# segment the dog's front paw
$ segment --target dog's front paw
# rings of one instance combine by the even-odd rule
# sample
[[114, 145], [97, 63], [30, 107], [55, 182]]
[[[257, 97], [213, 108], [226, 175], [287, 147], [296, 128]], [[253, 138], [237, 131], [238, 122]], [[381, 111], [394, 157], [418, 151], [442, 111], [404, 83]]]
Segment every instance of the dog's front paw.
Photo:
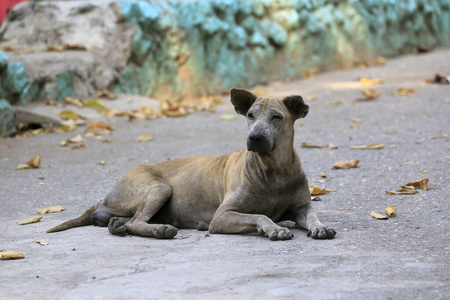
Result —
[[324, 227], [326, 226], [320, 226], [322, 227], [311, 228], [308, 232], [307, 236], [310, 237], [312, 237], [314, 239], [331, 239], [336, 235], [336, 231], [330, 228]]
[[269, 238], [271, 240], [287, 240], [292, 239], [293, 235], [288, 228], [281, 227], [277, 226], [279, 227], [274, 227], [264, 230], [266, 234]]
[[168, 239], [172, 238], [177, 235], [177, 233], [178, 229], [176, 227], [169, 225], [157, 225], [152, 231], [154, 237], [158, 239]]
[[117, 217], [112, 217], [109, 221], [108, 228], [111, 234], [122, 236], [125, 236], [127, 231], [126, 228], [125, 224], [126, 222], [123, 218]]

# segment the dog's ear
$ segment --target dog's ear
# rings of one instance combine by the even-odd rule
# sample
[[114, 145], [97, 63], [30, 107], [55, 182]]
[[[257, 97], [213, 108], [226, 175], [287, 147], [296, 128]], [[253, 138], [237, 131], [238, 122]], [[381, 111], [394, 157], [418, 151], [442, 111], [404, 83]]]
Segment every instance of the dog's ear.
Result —
[[307, 115], [309, 110], [309, 106], [305, 104], [302, 97], [300, 96], [294, 95], [296, 96], [289, 96], [284, 98], [283, 101], [285, 105], [292, 114], [294, 115], [295, 119], [303, 118]]
[[232, 88], [230, 91], [231, 98], [231, 102], [233, 105], [237, 113], [245, 116], [246, 114], [257, 98], [257, 96], [250, 92], [242, 89]]

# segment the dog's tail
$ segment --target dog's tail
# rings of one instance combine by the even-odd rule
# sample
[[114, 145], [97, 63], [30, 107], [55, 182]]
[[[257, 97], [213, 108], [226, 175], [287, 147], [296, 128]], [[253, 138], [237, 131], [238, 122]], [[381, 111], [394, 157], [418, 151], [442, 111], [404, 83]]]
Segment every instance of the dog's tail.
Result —
[[60, 231], [66, 230], [71, 228], [89, 225], [93, 225], [92, 216], [93, 212], [96, 210], [95, 205], [93, 205], [82, 215], [79, 217], [75, 219], [67, 221], [59, 225], [48, 230], [47, 229], [47, 233], [59, 232]]

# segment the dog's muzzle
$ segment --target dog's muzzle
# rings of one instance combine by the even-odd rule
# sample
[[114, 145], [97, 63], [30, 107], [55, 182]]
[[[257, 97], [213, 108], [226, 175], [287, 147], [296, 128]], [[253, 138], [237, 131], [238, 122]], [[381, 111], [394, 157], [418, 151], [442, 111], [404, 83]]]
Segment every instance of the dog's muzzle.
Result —
[[254, 152], [261, 153], [270, 153], [273, 149], [272, 145], [268, 139], [266, 137], [261, 131], [257, 131], [250, 133], [247, 140], [247, 149]]

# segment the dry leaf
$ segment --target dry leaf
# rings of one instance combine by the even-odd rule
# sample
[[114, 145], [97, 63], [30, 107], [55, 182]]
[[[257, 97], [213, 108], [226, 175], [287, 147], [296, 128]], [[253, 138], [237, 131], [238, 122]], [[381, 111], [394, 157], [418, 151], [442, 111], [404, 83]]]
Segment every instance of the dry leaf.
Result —
[[431, 83], [438, 84], [450, 84], [450, 76], [443, 76], [439, 74], [435, 74], [435, 77], [432, 79], [426, 79], [425, 82], [428, 83], [433, 84]]
[[301, 145], [302, 148], [326, 148], [337, 149], [337, 147], [331, 144], [315, 145], [308, 142], [302, 142]]
[[320, 176], [323, 178], [326, 178], [327, 177], [325, 172], [321, 172]]
[[166, 116], [173, 117], [183, 117], [187, 115], [187, 109], [178, 104], [174, 104], [170, 102], [170, 101], [166, 99], [161, 102], [160, 105], [161, 114]]
[[321, 189], [315, 186], [309, 186], [309, 188], [311, 196], [317, 196], [329, 193], [329, 191], [325, 189]]
[[99, 165], [103, 165], [102, 166], [106, 164], [106, 162], [107, 161], [103, 160], [96, 163]]
[[85, 133], [90, 135], [94, 135], [111, 134], [114, 129], [115, 128], [111, 125], [106, 124], [101, 121], [95, 121], [90, 123], [85, 131]]
[[379, 85], [384, 83], [383, 82], [381, 79], [370, 79], [362, 77], [361, 79], [360, 77], [360, 83], [365, 86]]
[[362, 94], [366, 97], [365, 98], [361, 98], [355, 100], [357, 101], [367, 101], [374, 100], [379, 98], [381, 94], [380, 93], [375, 91], [375, 90], [368, 88], [370, 89], [361, 89]]
[[101, 98], [99, 97], [106, 98], [112, 100], [117, 99], [118, 97], [117, 95], [113, 93], [108, 90], [107, 91], [106, 89], [101, 91], [96, 94], [96, 98]]
[[233, 120], [237, 118], [237, 115], [233, 114], [225, 114], [220, 117], [221, 119], [221, 120], [227, 121], [230, 120]]
[[312, 94], [308, 96], [304, 99], [307, 101], [313, 101], [317, 99], [318, 97], [318, 95], [316, 94]]
[[61, 44], [57, 46], [49, 46], [45, 49], [48, 51], [57, 52], [62, 52], [68, 50], [73, 50], [86, 51], [86, 47], [81, 45], [75, 44]]
[[25, 254], [20, 252], [10, 251], [8, 251], [4, 252], [0, 251], [0, 259], [4, 260], [9, 259], [21, 259], [25, 258]]
[[35, 242], [40, 244], [41, 245], [45, 246], [49, 244], [49, 243], [42, 239], [38, 239], [40, 240], [35, 240]]
[[383, 215], [376, 213], [373, 209], [372, 212], [369, 214], [373, 217], [377, 219], [384, 219], [382, 220], [388, 219], [388, 216]]
[[143, 118], [150, 120], [160, 117], [160, 114], [156, 112], [152, 109], [146, 105], [145, 104], [140, 106], [139, 107], [136, 113], [135, 114], [137, 119], [145, 119]]
[[384, 209], [386, 213], [389, 217], [395, 217], [396, 215], [396, 206], [390, 206]]
[[60, 118], [64, 120], [74, 120], [74, 121], [78, 120], [80, 116], [76, 113], [70, 110], [66, 110], [59, 113]]
[[35, 51], [36, 50], [28, 49], [19, 49], [21, 50], [16, 50], [12, 53], [15, 55], [19, 55], [24, 54], [34, 53]]
[[18, 223], [16, 224], [23, 225], [39, 222], [42, 218], [42, 216], [37, 216], [30, 218], [20, 221], [16, 222]]
[[344, 104], [343, 101], [339, 100], [337, 101], [335, 101], [327, 102], [328, 107], [329, 106], [339, 106]]
[[423, 190], [427, 190], [427, 185], [430, 179], [426, 178], [418, 181], [408, 183], [402, 186], [403, 187], [409, 186], [407, 187], [421, 188]]
[[39, 168], [41, 161], [41, 156], [39, 155], [35, 157], [30, 160], [26, 163], [31, 168]]
[[147, 142], [153, 140], [153, 136], [149, 134], [143, 134], [139, 135], [137, 139], [136, 140], [136, 141], [141, 142]]
[[76, 137], [66, 140], [70, 143], [83, 143], [84, 141], [84, 140], [81, 135], [77, 135]]
[[16, 50], [12, 47], [13, 46], [8, 45], [1, 45], [0, 48], [1, 51], [5, 51], [7, 52]]
[[76, 145], [71, 147], [72, 151], [74, 149], [82, 149], [86, 147], [86, 145], [84, 144], [79, 144], [81, 145]]
[[56, 206], [51, 207], [47, 208], [44, 208], [37, 211], [39, 214], [43, 214], [52, 213], [63, 211], [65, 210], [65, 207], [61, 206], [62, 205], [58, 205]]
[[80, 108], [82, 108], [84, 105], [84, 101], [81, 99], [74, 99], [70, 97], [65, 97], [64, 99], [64, 103], [74, 105]]
[[356, 118], [351, 118], [350, 121], [356, 123], [362, 123], [362, 119]]
[[419, 193], [417, 192], [419, 191], [415, 190], [400, 189], [395, 192], [391, 191], [386, 191], [386, 194], [393, 195], [409, 195]]
[[417, 92], [417, 90], [413, 89], [409, 89], [401, 88], [396, 91], [391, 93], [391, 96], [400, 96], [412, 94], [416, 94]]
[[332, 169], [344, 169], [357, 168], [360, 161], [359, 159], [354, 159], [356, 160], [342, 161], [337, 162], [333, 165]]
[[20, 164], [15, 168], [19, 170], [30, 169], [31, 167], [29, 165], [25, 164]]
[[430, 140], [443, 139], [448, 138], [449, 135], [447, 134], [443, 134], [445, 135], [431, 137]]
[[366, 150], [370, 150], [383, 149], [385, 145], [386, 144], [380, 144], [378, 145], [374, 143], [372, 143], [368, 145], [355, 146], [351, 146], [351, 149]]
[[316, 196], [311, 196], [311, 201], [321, 201], [322, 199], [320, 197]]

